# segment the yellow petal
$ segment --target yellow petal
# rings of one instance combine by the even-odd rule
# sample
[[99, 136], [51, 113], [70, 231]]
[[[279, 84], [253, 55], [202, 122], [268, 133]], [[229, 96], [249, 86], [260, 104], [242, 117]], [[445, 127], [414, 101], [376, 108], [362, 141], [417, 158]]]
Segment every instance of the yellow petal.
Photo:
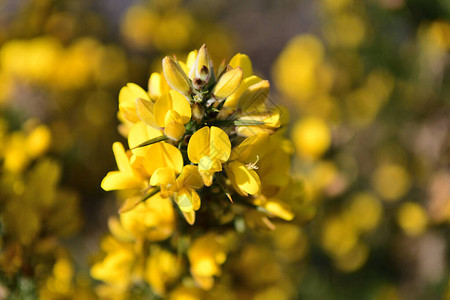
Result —
[[218, 160], [223, 163], [227, 161], [230, 156], [231, 150], [231, 143], [228, 136], [226, 132], [219, 128], [214, 126], [212, 126], [210, 130], [210, 156], [212, 160]]
[[167, 185], [175, 181], [175, 174], [173, 169], [167, 167], [163, 167], [156, 170], [153, 173], [150, 179], [150, 185], [155, 186], [163, 185]]
[[207, 156], [205, 156], [201, 158], [198, 164], [198, 169], [200, 173], [204, 172], [205, 173], [211, 173], [218, 172], [222, 170], [222, 165], [220, 161], [216, 159], [211, 159], [211, 157]]
[[170, 93], [166, 93], [161, 96], [156, 102], [153, 109], [153, 114], [155, 118], [157, 124], [161, 127], [165, 127], [165, 119], [167, 112], [173, 108], [172, 101], [172, 99]]
[[139, 97], [136, 101], [136, 110], [137, 114], [140, 119], [141, 120], [148, 125], [154, 127], [158, 127], [158, 125], [153, 114], [153, 110], [154, 104], [152, 101], [145, 100]]
[[189, 212], [182, 212], [182, 213], [184, 217], [188, 223], [188, 224], [193, 225], [195, 222], [195, 211], [191, 211]]
[[198, 167], [193, 165], [188, 165], [184, 166], [182, 171], [178, 177], [177, 182], [180, 187], [188, 187], [194, 189], [200, 189], [203, 185], [203, 181], [198, 170]]
[[244, 112], [250, 111], [256, 107], [264, 103], [269, 95], [270, 90], [270, 86], [269, 81], [265, 80], [252, 85], [241, 95], [237, 104], [237, 108], [242, 110]]
[[226, 170], [228, 176], [237, 190], [237, 192], [241, 194], [246, 196], [248, 194], [255, 195], [259, 193], [261, 188], [261, 185], [259, 177], [255, 171], [251, 169], [247, 169], [244, 164], [236, 161], [233, 161], [227, 165]]
[[167, 82], [171, 88], [185, 95], [189, 95], [191, 91], [191, 87], [190, 82], [187, 76], [180, 65], [175, 60], [171, 58], [166, 56], [163, 60], [163, 68], [164, 76]]
[[239, 67], [231, 70], [222, 75], [219, 79], [214, 88], [212, 92], [214, 96], [218, 99], [223, 99], [229, 96], [234, 93], [241, 83], [242, 79], [242, 69]]
[[138, 188], [142, 186], [142, 181], [137, 178], [131, 174], [119, 172], [120, 171], [112, 171], [107, 174], [104, 178], [101, 183], [101, 188], [107, 191]]
[[176, 197], [176, 201], [181, 211], [186, 212], [190, 212], [194, 210], [194, 208], [192, 200], [189, 194], [190, 193], [184, 192], [180, 193], [178, 193]]
[[241, 67], [243, 71], [243, 77], [246, 78], [254, 74], [253, 73], [252, 63], [250, 59], [247, 55], [239, 53], [238, 53], [230, 60], [229, 65], [234, 68], [239, 67]]
[[115, 142], [113, 145], [113, 151], [117, 165], [120, 171], [124, 173], [133, 174], [133, 172], [130, 166], [129, 158], [128, 157], [123, 146], [120, 142]]
[[114, 217], [110, 217], [108, 220], [108, 227], [112, 235], [119, 240], [125, 242], [131, 242], [135, 240], [134, 236], [123, 228], [118, 218]]
[[214, 177], [214, 172], [209, 172], [199, 171], [205, 185], [206, 186], [208, 187], [212, 185]]
[[194, 50], [190, 52], [189, 53], [186, 60], [186, 65], [189, 70], [193, 67], [192, 66], [194, 63], [196, 59], [198, 52], [197, 50]]
[[135, 105], [136, 99], [141, 98], [145, 100], [150, 100], [148, 94], [142, 88], [137, 85], [133, 83], [128, 83], [127, 86], [122, 87], [119, 93], [119, 110], [127, 120], [133, 123], [139, 121], [139, 119], [136, 113], [136, 107]]
[[294, 217], [295, 216], [290, 207], [287, 205], [277, 200], [269, 200], [264, 204], [264, 208], [268, 211], [277, 216], [287, 221], [291, 221]]
[[253, 75], [243, 80], [237, 90], [227, 98], [224, 104], [224, 107], [235, 108], [237, 105], [239, 99], [244, 92], [251, 86], [257, 83], [262, 81], [262, 79], [258, 77]]
[[141, 98], [145, 100], [150, 100], [148, 93], [143, 89], [139, 86], [133, 83], [127, 83], [127, 85], [123, 87], [122, 88], [119, 93], [119, 103], [126, 102], [134, 103], [136, 99]]
[[128, 141], [129, 147], [134, 155], [143, 156], [147, 153], [146, 147], [132, 149], [144, 142], [157, 137], [161, 136], [162, 134], [161, 130], [148, 126], [142, 122], [136, 122], [131, 128], [128, 137]]
[[155, 73], [152, 73], [149, 79], [148, 85], [148, 89], [150, 97], [155, 101], [160, 98], [162, 94], [167, 93], [170, 89], [170, 88], [162, 75], [159, 73], [153, 72]]
[[238, 160], [244, 163], [252, 163], [257, 161], [258, 159], [263, 157], [267, 150], [269, 142], [270, 137], [268, 133], [263, 132], [253, 136], [247, 138], [239, 145], [233, 149], [230, 160]]
[[188, 150], [188, 156], [190, 161], [197, 164], [203, 156], [209, 156], [210, 152], [210, 130], [208, 126], [205, 126], [194, 133], [189, 141], [187, 152]]
[[201, 204], [201, 200], [197, 192], [193, 190], [190, 190], [191, 194], [193, 205], [194, 210], [198, 210], [199, 209]]
[[176, 199], [177, 203], [182, 211], [185, 212], [189, 212], [193, 210], [198, 210], [200, 207], [200, 198], [196, 191], [195, 190], [188, 188], [182, 188], [176, 195]]
[[172, 109], [174, 109], [181, 117], [183, 125], [184, 124], [188, 123], [190, 121], [191, 117], [191, 107], [189, 102], [186, 98], [186, 97], [174, 90], [170, 90], [170, 94], [172, 102]]
[[177, 61], [180, 66], [186, 75], [187, 74], [189, 73], [189, 69], [188, 69], [186, 64], [185, 63], [181, 61]]
[[153, 174], [157, 168], [168, 167], [174, 170], [176, 174], [180, 173], [183, 167], [183, 160], [182, 155], [179, 149], [172, 145], [164, 142], [160, 142], [155, 144], [148, 146], [148, 151], [144, 158], [144, 166], [146, 170], [149, 174]]
[[179, 141], [183, 136], [185, 132], [185, 127], [182, 123], [175, 120], [170, 120], [166, 125], [164, 132], [166, 136], [175, 141]]
[[48, 148], [51, 142], [51, 133], [48, 127], [44, 125], [38, 125], [28, 136], [26, 139], [26, 144], [25, 148], [29, 155], [35, 158], [41, 156]]

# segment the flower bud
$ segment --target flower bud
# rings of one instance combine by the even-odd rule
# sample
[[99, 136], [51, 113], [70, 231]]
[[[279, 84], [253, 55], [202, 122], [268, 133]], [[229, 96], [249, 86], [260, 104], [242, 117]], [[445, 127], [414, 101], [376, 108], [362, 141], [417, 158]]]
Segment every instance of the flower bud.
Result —
[[213, 95], [218, 99], [223, 99], [227, 97], [237, 90], [242, 81], [243, 73], [242, 68], [238, 67], [223, 74], [219, 79], [216, 85], [213, 90]]
[[200, 89], [204, 87], [208, 82], [210, 78], [213, 73], [213, 69], [212, 62], [210, 58], [205, 44], [200, 49], [197, 56], [195, 61], [190, 70], [189, 75], [190, 78], [194, 84], [196, 89]]
[[192, 104], [192, 117], [198, 122], [200, 122], [203, 118], [205, 114], [205, 110], [202, 105], [196, 102]]
[[191, 92], [191, 84], [187, 76], [180, 65], [175, 60], [171, 58], [166, 56], [163, 60], [163, 68], [164, 76], [167, 82], [171, 88], [185, 95], [189, 95]]

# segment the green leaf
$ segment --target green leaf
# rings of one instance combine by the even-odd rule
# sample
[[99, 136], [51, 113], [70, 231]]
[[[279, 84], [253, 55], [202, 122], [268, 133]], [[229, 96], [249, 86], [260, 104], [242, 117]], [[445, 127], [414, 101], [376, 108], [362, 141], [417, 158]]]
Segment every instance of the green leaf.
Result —
[[143, 147], [148, 146], [152, 144], [160, 142], [168, 139], [168, 137], [164, 135], [158, 137], [156, 137], [152, 139], [146, 141], [136, 146], [131, 149], [132, 150]]
[[265, 122], [261, 121], [253, 120], [235, 120], [234, 123], [234, 125], [239, 126], [250, 126], [261, 125], [265, 125]]
[[123, 205], [119, 208], [118, 213], [124, 213], [129, 211], [136, 207], [139, 204], [145, 201], [150, 198], [156, 194], [160, 191], [160, 187], [155, 187], [149, 191], [149, 193], [142, 197], [132, 197], [127, 199]]

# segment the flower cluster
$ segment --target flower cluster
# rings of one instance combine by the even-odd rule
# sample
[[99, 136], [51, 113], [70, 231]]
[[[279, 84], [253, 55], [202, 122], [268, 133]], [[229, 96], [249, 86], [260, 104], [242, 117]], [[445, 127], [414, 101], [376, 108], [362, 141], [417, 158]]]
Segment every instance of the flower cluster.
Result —
[[[109, 224], [111, 235], [107, 236], [101, 246], [107, 255], [90, 269], [93, 277], [104, 281], [108, 284], [99, 288], [100, 294], [109, 295], [118, 291], [128, 293], [144, 282], [150, 286], [153, 293], [164, 296], [183, 278], [183, 283], [177, 290], [196, 288], [201, 293], [214, 287], [214, 279], [222, 274], [222, 266], [233, 251], [238, 254], [239, 242], [246, 229], [275, 229], [277, 220], [291, 221], [294, 217], [294, 211], [302, 209], [299, 193], [292, 192], [298, 187], [289, 174], [292, 146], [279, 129], [285, 121], [286, 112], [268, 104], [269, 82], [253, 74], [251, 61], [245, 54], [237, 54], [227, 64], [223, 62], [215, 69], [205, 45], [197, 51], [190, 52], [185, 62], [166, 56], [162, 62], [163, 72], [151, 74], [147, 91], [130, 82], [119, 92], [119, 106], [120, 132], [128, 138], [129, 151], [119, 142], [114, 143], [113, 150], [119, 170], [109, 172], [100, 184], [104, 190], [125, 190], [126, 200], [120, 209], [120, 218], [111, 218]], [[187, 261], [190, 275], [186, 274]], [[302, 236], [297, 234], [293, 242]], [[186, 221], [178, 222], [179, 216]]]
[[281, 126], [280, 111], [266, 104], [269, 91], [269, 82], [254, 75], [250, 59], [245, 55], [237, 53], [228, 64], [222, 63], [215, 71], [206, 46], [202, 46], [198, 52], [194, 51], [189, 54], [186, 63], [170, 57], [163, 58], [163, 74], [153, 73], [149, 80], [148, 92], [131, 82], [121, 89], [119, 96], [119, 116], [122, 121], [121, 130], [127, 136], [130, 149], [127, 153], [121, 143], [115, 143], [113, 148], [119, 170], [108, 173], [101, 184], [104, 190], [135, 189], [137, 198], [130, 198], [126, 206], [135, 205], [158, 193], [160, 197], [172, 199], [176, 203], [188, 222], [193, 225], [196, 212], [201, 208], [201, 199], [207, 199], [200, 193], [224, 195], [233, 203], [236, 193], [251, 207], [261, 207], [269, 213], [290, 220], [293, 216], [289, 209], [275, 195], [289, 183], [289, 168], [290, 144], [279, 135], [273, 133]]

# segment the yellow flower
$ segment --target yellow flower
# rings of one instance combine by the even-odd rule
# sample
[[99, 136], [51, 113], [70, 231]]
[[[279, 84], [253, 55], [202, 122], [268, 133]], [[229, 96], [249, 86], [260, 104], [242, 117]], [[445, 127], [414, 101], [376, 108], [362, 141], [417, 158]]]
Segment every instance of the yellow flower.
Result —
[[101, 280], [115, 285], [124, 287], [130, 284], [135, 274], [135, 264], [138, 258], [134, 250], [134, 245], [131, 243], [126, 243], [120, 242], [111, 236], [107, 236], [101, 243], [102, 250], [107, 253], [104, 259], [98, 262], [92, 267], [90, 272], [92, 277], [98, 280]]
[[189, 141], [187, 150], [190, 161], [198, 165], [198, 168], [206, 186], [210, 186], [213, 181], [213, 174], [222, 170], [222, 163], [226, 162], [230, 156], [231, 150], [231, 144], [227, 133], [215, 126], [209, 127], [205, 126], [193, 134]]
[[331, 135], [330, 131], [328, 127], [324, 121], [318, 118], [312, 117], [307, 117], [297, 123], [294, 128], [292, 134], [298, 155], [302, 157], [312, 159], [316, 159], [320, 157], [329, 147], [331, 143]]
[[173, 90], [161, 96], [155, 104], [153, 110], [153, 114], [155, 117], [156, 122], [159, 126], [164, 127], [164, 132], [166, 136], [176, 141], [180, 139], [185, 134], [185, 128], [184, 124], [188, 123], [191, 117], [191, 107], [189, 101], [181, 94]]
[[180, 257], [178, 257], [174, 254], [157, 246], [152, 246], [150, 249], [150, 253], [146, 263], [145, 271], [144, 275], [146, 279], [157, 294], [161, 295], [165, 294], [169, 285], [173, 283], [181, 274], [182, 268]]
[[428, 221], [428, 217], [424, 209], [419, 205], [415, 203], [411, 202], [404, 202], [401, 206], [397, 213], [397, 222], [407, 235], [414, 236], [419, 235], [424, 232], [427, 226]]
[[195, 212], [193, 211], [200, 209], [200, 198], [196, 190], [200, 189], [204, 185], [203, 180], [198, 170], [198, 167], [193, 165], [186, 165], [176, 180], [175, 184], [171, 188], [174, 194], [175, 203], [176, 202], [180, 208], [184, 216], [188, 223], [192, 225], [195, 221]]
[[229, 65], [233, 68], [235, 68], [240, 67], [243, 71], [243, 77], [245, 78], [249, 77], [254, 74], [253, 73], [253, 69], [252, 64], [250, 59], [247, 55], [239, 53], [238, 53], [230, 60]]
[[164, 198], [158, 193], [143, 203], [141, 203], [132, 210], [120, 214], [120, 222], [124, 230], [130, 232], [136, 239], [143, 238], [153, 241], [157, 241], [164, 240], [171, 236], [175, 227], [175, 213], [170, 199]]
[[248, 194], [255, 195], [260, 193], [261, 189], [261, 184], [260, 179], [256, 171], [258, 161], [265, 153], [267, 145], [269, 141], [269, 135], [266, 133], [260, 133], [246, 139], [238, 146], [234, 148], [230, 158], [230, 162], [225, 167], [226, 172], [233, 186], [238, 193], [244, 196], [248, 196]]
[[160, 73], [155, 72], [153, 73], [152, 73], [149, 79], [148, 86], [148, 91], [151, 98], [154, 101], [158, 100], [162, 95], [170, 91], [170, 88], [165, 79]]
[[221, 270], [220, 266], [226, 261], [226, 254], [221, 237], [212, 233], [208, 233], [195, 240], [189, 248], [188, 255], [191, 267], [190, 269], [193, 276], [198, 285], [203, 289], [208, 290], [212, 288], [214, 283], [214, 279], [213, 276], [221, 275]]
[[101, 186], [105, 191], [125, 189], [139, 188], [143, 186], [143, 179], [134, 171], [130, 165], [129, 157], [126, 153], [121, 143], [117, 142], [113, 144], [113, 150], [119, 171], [112, 171], [108, 173], [102, 181]]
[[140, 121], [139, 117], [136, 110], [136, 100], [141, 99], [145, 101], [151, 101], [149, 96], [147, 92], [137, 85], [133, 83], [129, 83], [122, 88], [119, 93], [119, 110], [121, 115], [129, 122], [134, 123]]

